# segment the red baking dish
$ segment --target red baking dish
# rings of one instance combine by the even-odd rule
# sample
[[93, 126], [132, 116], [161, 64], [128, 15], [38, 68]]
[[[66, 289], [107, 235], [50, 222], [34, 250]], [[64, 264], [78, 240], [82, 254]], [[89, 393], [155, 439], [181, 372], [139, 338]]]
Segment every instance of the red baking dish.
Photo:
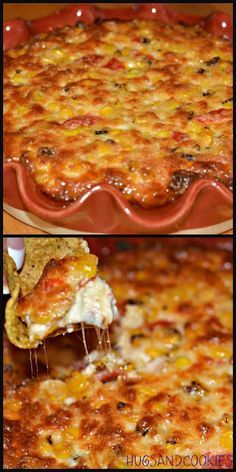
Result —
[[[210, 227], [228, 222], [232, 217], [233, 195], [231, 191], [221, 183], [206, 179], [198, 179], [194, 181], [183, 195], [177, 198], [174, 202], [152, 210], [145, 210], [131, 204], [125, 199], [119, 190], [108, 184], [103, 184], [94, 186], [75, 202], [67, 204], [57, 202], [44, 195], [36, 186], [24, 167], [20, 163], [12, 162], [4, 164], [4, 202], [10, 207], [30, 213], [53, 225], [80, 232], [89, 233], [127, 234], [150, 233], [158, 234], [195, 231], [208, 232]], [[187, 24], [193, 24], [201, 22], [207, 30], [219, 35], [232, 39], [232, 21], [229, 14], [216, 12], [206, 18], [178, 13], [161, 3], [144, 4], [136, 4], [129, 8], [103, 9], [87, 4], [74, 4], [44, 18], [26, 22], [20, 19], [5, 23], [4, 28], [4, 45], [5, 49], [16, 46], [19, 42], [27, 40], [31, 35], [66, 25], [73, 25], [79, 19], [87, 23], [91, 23], [99, 19], [121, 19], [144, 18], [160, 19], [170, 23], [181, 21]]]

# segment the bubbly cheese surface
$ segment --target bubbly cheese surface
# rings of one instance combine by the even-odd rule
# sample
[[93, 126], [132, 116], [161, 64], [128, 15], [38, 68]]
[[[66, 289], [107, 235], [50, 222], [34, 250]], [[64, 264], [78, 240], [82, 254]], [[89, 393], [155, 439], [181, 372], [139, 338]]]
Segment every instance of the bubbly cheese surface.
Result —
[[[171, 469], [166, 457], [195, 457], [192, 464], [187, 460], [180, 468], [226, 468], [232, 465], [232, 254], [227, 251], [184, 245], [177, 248], [161, 243], [146, 242], [139, 249], [122, 251], [103, 264], [101, 274], [111, 286], [118, 303], [120, 317], [111, 334], [111, 350], [101, 351], [97, 345], [86, 358], [83, 351], [79, 359], [78, 339], [70, 335], [52, 340], [47, 345], [50, 373], [49, 378], [42, 368], [44, 361], [43, 351], [37, 350], [40, 363], [39, 379], [26, 379], [26, 371], [29, 361], [24, 351], [17, 357], [6, 344], [5, 353], [5, 468], [16, 468], [80, 469], [89, 468], [106, 469], [119, 468], [144, 469], [157, 467]], [[173, 468], [179, 469], [178, 463], [175, 458]], [[90, 329], [86, 336], [92, 342]]]
[[195, 178], [211, 178], [231, 187], [232, 167], [232, 50], [229, 40], [219, 38], [203, 30], [200, 26], [170, 25], [151, 20], [109, 21], [89, 26], [68, 27], [32, 38], [29, 42], [5, 53], [4, 84], [4, 162], [19, 161], [24, 165], [42, 191], [54, 199], [65, 201], [76, 200], [95, 184], [108, 183], [120, 190], [126, 199], [143, 207], [153, 207], [162, 205], [174, 199], [186, 190]]

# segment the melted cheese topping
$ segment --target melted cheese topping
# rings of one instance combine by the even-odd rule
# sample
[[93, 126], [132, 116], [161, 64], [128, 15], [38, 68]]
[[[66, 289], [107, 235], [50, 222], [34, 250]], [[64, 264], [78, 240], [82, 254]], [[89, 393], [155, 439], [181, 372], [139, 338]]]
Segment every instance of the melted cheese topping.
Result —
[[62, 259], [52, 260], [45, 266], [43, 273], [39, 281], [33, 289], [24, 296], [19, 298], [17, 306], [17, 317], [27, 328], [27, 334], [30, 344], [28, 347], [36, 347], [48, 336], [63, 332], [71, 332], [78, 328], [78, 323], [83, 323], [90, 324], [99, 328], [107, 328], [110, 323], [117, 317], [117, 312], [116, 303], [111, 290], [107, 283], [96, 275], [98, 258], [90, 253], [76, 256], [69, 256]]
[[[109, 285], [103, 280], [97, 276], [94, 280], [88, 281], [83, 287], [79, 289], [76, 295], [75, 301], [64, 316], [56, 322], [56, 328], [66, 328], [67, 332], [70, 332], [74, 330], [74, 324], [83, 323], [105, 329], [113, 320], [117, 318], [117, 310], [116, 303]], [[55, 330], [55, 324], [50, 322], [42, 324], [34, 323], [29, 319], [28, 329], [30, 341], [34, 341], [36, 339], [44, 339], [48, 333], [52, 332], [52, 325]]]
[[69, 201], [77, 199], [93, 185], [104, 182], [113, 185], [123, 193], [126, 199], [144, 207], [158, 206], [172, 200], [186, 189], [195, 177], [210, 177], [231, 186], [232, 164], [232, 50], [229, 42], [204, 31], [200, 26], [169, 25], [149, 20], [135, 20], [124, 22], [107, 21], [98, 25], [69, 27], [36, 37], [27, 43], [9, 51], [5, 54], [4, 84], [5, 162], [19, 161], [25, 166], [41, 189], [54, 199]]
[[[102, 266], [102, 274], [111, 286], [118, 301], [121, 316], [113, 331], [111, 339], [112, 349], [104, 353], [99, 350], [92, 351], [87, 358], [78, 359], [78, 339], [75, 344], [71, 338], [58, 338], [56, 346], [48, 343], [49, 363], [51, 370], [49, 379], [42, 373], [38, 379], [19, 384], [25, 377], [25, 364], [28, 360], [19, 359], [7, 348], [5, 354], [7, 366], [5, 370], [5, 465], [10, 468], [99, 468], [147, 468], [140, 458], [144, 456], [150, 460], [150, 468], [154, 467], [154, 459], [159, 462], [159, 468], [170, 468], [166, 456], [196, 457], [198, 461], [197, 468], [205, 468], [206, 463], [214, 468], [231, 466], [232, 438], [232, 258], [229, 252], [184, 246], [176, 248], [160, 243], [146, 243], [138, 249], [119, 253]], [[182, 468], [196, 468], [188, 462]], [[217, 455], [221, 455], [221, 463], [217, 462]], [[39, 358], [43, 363], [43, 356], [38, 352]]]

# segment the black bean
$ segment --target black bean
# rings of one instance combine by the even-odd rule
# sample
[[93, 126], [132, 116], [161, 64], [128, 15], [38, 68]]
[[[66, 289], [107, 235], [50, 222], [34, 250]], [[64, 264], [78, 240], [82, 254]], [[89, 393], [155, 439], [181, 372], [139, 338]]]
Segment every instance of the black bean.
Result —
[[117, 455], [121, 454], [122, 450], [123, 450], [123, 446], [120, 444], [115, 444], [117, 445], [113, 445], [112, 448], [113, 452]]
[[38, 150], [38, 156], [46, 155], [51, 156], [55, 155], [55, 149], [52, 147], [40, 147]]
[[202, 68], [201, 68], [197, 70], [197, 73], [202, 74], [204, 74], [206, 70]]
[[209, 90], [207, 91], [202, 93], [202, 94], [204, 97], [207, 96], [211, 96], [215, 94], [215, 92], [211, 90]]
[[142, 43], [145, 44], [150, 44], [151, 43], [151, 39], [147, 38], [148, 37], [143, 37], [141, 40]]
[[189, 161], [193, 161], [195, 160], [195, 156], [194, 156], [191, 154], [186, 153], [183, 153], [182, 152], [181, 157], [188, 160]]
[[186, 116], [188, 120], [191, 120], [194, 116], [194, 112], [192, 111], [188, 112], [186, 112]]
[[47, 435], [47, 439], [46, 437], [48, 443], [51, 445], [53, 444], [52, 437], [50, 434], [48, 437]]
[[123, 83], [114, 83], [114, 85], [116, 88], [120, 88], [120, 89], [124, 87], [126, 85]]
[[189, 186], [190, 180], [191, 180], [193, 176], [184, 171], [178, 171], [180, 172], [175, 172], [172, 177], [172, 179], [169, 185], [169, 189], [171, 190], [180, 192], [184, 190]]
[[201, 396], [205, 395], [206, 392], [207, 394], [207, 390], [201, 383], [194, 381], [192, 381], [190, 385], [184, 386], [183, 388], [186, 393], [195, 394], [197, 394]]
[[124, 408], [126, 407], [124, 406], [128, 405], [124, 402], [121, 401], [117, 403], [117, 409], [120, 410]]
[[227, 99], [222, 102], [222, 104], [228, 103], [233, 101], [233, 97], [232, 97], [228, 99]]
[[130, 339], [132, 343], [135, 339], [143, 338], [146, 336], [142, 333], [138, 333], [140, 334], [136, 334], [132, 335]]
[[127, 299], [126, 303], [130, 305], [143, 305], [143, 301], [139, 300], [131, 299]]
[[220, 57], [216, 56], [217, 57], [214, 57], [208, 61], [206, 63], [207, 66], [211, 66], [215, 65], [220, 61]]
[[175, 439], [174, 437], [169, 439], [165, 442], [168, 444], [177, 444], [178, 441], [176, 437]]
[[104, 129], [100, 130], [95, 131], [95, 135], [100, 135], [109, 133], [108, 132], [108, 130]]

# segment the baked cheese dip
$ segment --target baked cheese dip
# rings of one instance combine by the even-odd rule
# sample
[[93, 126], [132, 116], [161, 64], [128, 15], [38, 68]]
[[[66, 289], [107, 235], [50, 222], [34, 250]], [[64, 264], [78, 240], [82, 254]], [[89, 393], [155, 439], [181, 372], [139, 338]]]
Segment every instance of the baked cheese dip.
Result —
[[[89, 354], [79, 353], [78, 338], [71, 334], [46, 340], [49, 374], [46, 373], [44, 352], [41, 348], [37, 349], [38, 363], [38, 378], [34, 368], [34, 380], [30, 375], [28, 351], [16, 349], [6, 340], [4, 375], [5, 468], [66, 469], [140, 469], [155, 468], [180, 469], [178, 458], [182, 458], [181, 468], [232, 468], [232, 253], [218, 249], [204, 249], [191, 243], [172, 248], [168, 243], [144, 243], [138, 248], [119, 252], [100, 265], [101, 275], [110, 285], [118, 302], [120, 317], [111, 327], [111, 350], [104, 335], [98, 344], [96, 337], [91, 344], [92, 329], [86, 332], [87, 340], [90, 344]], [[172, 465], [166, 460], [174, 457]]]
[[27, 42], [5, 52], [4, 68], [4, 162], [21, 162], [42, 192], [52, 198], [64, 202], [71, 202], [78, 199], [96, 184], [107, 183], [118, 189], [128, 201], [144, 208], [158, 207], [172, 201], [189, 187], [192, 181], [198, 178], [207, 178], [221, 182], [231, 189], [232, 180], [232, 49], [230, 41], [205, 31], [202, 25], [168, 24], [158, 21], [137, 19], [132, 21], [103, 21], [87, 26], [79, 21], [75, 27], [66, 27], [35, 36]]

